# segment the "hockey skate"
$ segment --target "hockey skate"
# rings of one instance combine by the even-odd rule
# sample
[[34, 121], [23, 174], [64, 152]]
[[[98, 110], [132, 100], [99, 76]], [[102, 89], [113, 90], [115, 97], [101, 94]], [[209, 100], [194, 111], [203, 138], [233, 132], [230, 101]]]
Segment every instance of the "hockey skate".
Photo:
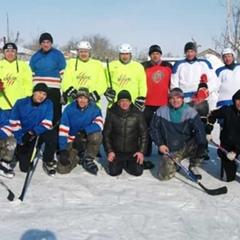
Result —
[[42, 164], [44, 170], [48, 175], [53, 177], [54, 175], [55, 177], [57, 165], [57, 161], [55, 160], [54, 160], [50, 162], [43, 162], [43, 166]]
[[13, 178], [15, 174], [13, 170], [10, 165], [11, 164], [4, 161], [0, 161], [0, 175], [7, 178]]

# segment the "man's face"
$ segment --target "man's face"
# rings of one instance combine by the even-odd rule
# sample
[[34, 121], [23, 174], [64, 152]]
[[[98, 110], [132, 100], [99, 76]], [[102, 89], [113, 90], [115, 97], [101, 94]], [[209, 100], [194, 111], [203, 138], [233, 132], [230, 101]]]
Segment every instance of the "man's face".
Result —
[[81, 59], [83, 61], [88, 61], [90, 57], [90, 51], [85, 49], [80, 49], [78, 52], [79, 59]]
[[44, 40], [41, 44], [41, 49], [42, 47], [43, 51], [47, 52], [51, 49], [52, 45], [51, 41], [47, 40]]
[[124, 63], [126, 63], [130, 61], [131, 59], [131, 53], [120, 53], [119, 56], [120, 61]]
[[132, 103], [128, 100], [130, 99], [122, 99], [118, 101], [118, 104], [122, 110], [128, 110], [131, 104]]
[[238, 111], [240, 111], [240, 99], [236, 99], [235, 102], [235, 106]]
[[159, 62], [161, 59], [161, 54], [158, 52], [155, 52], [151, 53], [150, 57], [153, 62]]
[[190, 49], [190, 51], [189, 49], [186, 53], [186, 58], [191, 61], [192, 60], [196, 57], [197, 54], [196, 51]]
[[77, 102], [80, 108], [86, 108], [88, 104], [89, 100], [88, 98], [84, 96], [81, 96], [77, 98]]
[[37, 103], [42, 103], [47, 97], [47, 93], [42, 91], [37, 91], [33, 93], [33, 101]]
[[234, 58], [232, 54], [230, 53], [226, 54], [224, 54], [222, 58], [225, 65], [229, 65], [233, 63], [234, 62]]
[[16, 50], [12, 49], [6, 49], [4, 52], [4, 56], [7, 61], [11, 62], [15, 60], [17, 56], [17, 54]]
[[175, 109], [177, 109], [181, 107], [183, 103], [183, 98], [178, 96], [173, 96], [175, 97], [171, 97], [169, 100], [170, 105]]

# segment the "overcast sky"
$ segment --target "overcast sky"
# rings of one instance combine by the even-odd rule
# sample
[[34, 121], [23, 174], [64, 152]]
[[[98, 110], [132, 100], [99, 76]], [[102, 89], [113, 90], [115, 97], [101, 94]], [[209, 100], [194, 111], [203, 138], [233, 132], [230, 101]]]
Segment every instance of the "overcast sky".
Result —
[[170, 52], [176, 55], [183, 56], [183, 48], [186, 42], [191, 41], [192, 37], [202, 46], [199, 51], [214, 47], [212, 38], [220, 36], [225, 26], [226, 18], [225, 0], [203, 0], [199, 1], [187, 0], [170, 0], [166, 1], [154, 0], [149, 1], [143, 0], [120, 0], [116, 1], [112, 0], [91, 0], [93, 1], [73, 0], [64, 1], [48, 0], [35, 1], [29, 0], [21, 0], [17, 1], [2, 1], [0, 11], [0, 38], [7, 34], [7, 15], [8, 13], [10, 33], [20, 32], [20, 39], [24, 39], [24, 43], [30, 42], [34, 38], [38, 37], [42, 32], [46, 31], [52, 34], [56, 45], [61, 46], [65, 44], [73, 37], [81, 39], [82, 35], [100, 34], [110, 39], [112, 45], [119, 45], [125, 42], [132, 44], [134, 50], [139, 52], [148, 49], [151, 44], [159, 44], [165, 54]]

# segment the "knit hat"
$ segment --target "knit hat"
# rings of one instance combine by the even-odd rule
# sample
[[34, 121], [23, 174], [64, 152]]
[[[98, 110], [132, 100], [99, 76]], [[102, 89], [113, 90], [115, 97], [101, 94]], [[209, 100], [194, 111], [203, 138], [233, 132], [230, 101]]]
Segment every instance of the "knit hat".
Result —
[[179, 88], [172, 88], [174, 89], [170, 90], [169, 97], [169, 99], [175, 97], [179, 97], [184, 98], [184, 96], [183, 91]]
[[12, 49], [17, 51], [18, 49], [15, 43], [10, 42], [6, 43], [3, 47], [3, 52], [7, 49]]
[[130, 95], [129, 91], [125, 90], [123, 90], [119, 92], [117, 97], [117, 101], [121, 100], [122, 99], [128, 99], [131, 103], [131, 93]]
[[44, 83], [39, 83], [35, 85], [33, 89], [33, 92], [41, 91], [47, 93], [48, 93], [48, 86]]
[[44, 40], [48, 40], [52, 43], [53, 43], [53, 39], [51, 35], [52, 34], [46, 33], [42, 33], [39, 39], [39, 44], [41, 44]]
[[240, 100], [240, 88], [233, 96], [232, 98], [233, 102], [236, 100]]
[[161, 50], [160, 46], [156, 45], [151, 45], [153, 46], [150, 46], [148, 54], [149, 54], [149, 56], [154, 52], [160, 52], [158, 53], [162, 54], [162, 50]]
[[90, 94], [88, 88], [84, 87], [80, 87], [77, 92], [77, 97], [79, 97], [83, 96], [89, 99], [90, 98]]
[[186, 43], [186, 44], [184, 48], [184, 52], [185, 54], [188, 50], [192, 50], [196, 52], [197, 52], [197, 48], [195, 43], [191, 42], [190, 42]]

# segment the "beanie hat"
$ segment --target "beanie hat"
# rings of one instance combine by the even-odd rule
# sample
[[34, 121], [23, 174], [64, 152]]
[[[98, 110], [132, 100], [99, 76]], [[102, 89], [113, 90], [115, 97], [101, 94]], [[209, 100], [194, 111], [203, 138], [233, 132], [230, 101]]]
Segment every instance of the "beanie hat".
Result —
[[131, 93], [130, 95], [129, 91], [125, 90], [123, 90], [119, 92], [117, 97], [117, 101], [121, 100], [122, 99], [128, 99], [131, 103]]
[[39, 39], [39, 44], [41, 44], [44, 40], [48, 40], [52, 43], [53, 43], [53, 39], [51, 35], [52, 34], [46, 33], [42, 33]]
[[160, 52], [158, 53], [162, 54], [162, 50], [161, 50], [160, 46], [156, 45], [151, 45], [153, 46], [150, 46], [148, 54], [149, 54], [149, 56], [154, 52]]
[[197, 48], [195, 43], [191, 42], [190, 42], [186, 43], [186, 44], [184, 48], [184, 52], [185, 54], [188, 50], [192, 50], [196, 52], [197, 52]]
[[88, 88], [84, 87], [80, 87], [77, 92], [77, 97], [79, 97], [83, 96], [89, 99], [90, 98], [90, 94]]
[[240, 88], [233, 96], [232, 98], [233, 102], [236, 100], [240, 100]]
[[170, 90], [169, 97], [169, 99], [175, 97], [179, 97], [184, 98], [184, 96], [183, 91], [179, 88], [172, 88], [174, 89]]
[[48, 86], [44, 83], [39, 83], [35, 85], [33, 89], [33, 92], [41, 91], [47, 93], [48, 93]]
[[17, 51], [18, 49], [15, 43], [10, 42], [6, 43], [3, 47], [3, 52], [7, 49], [12, 49]]

